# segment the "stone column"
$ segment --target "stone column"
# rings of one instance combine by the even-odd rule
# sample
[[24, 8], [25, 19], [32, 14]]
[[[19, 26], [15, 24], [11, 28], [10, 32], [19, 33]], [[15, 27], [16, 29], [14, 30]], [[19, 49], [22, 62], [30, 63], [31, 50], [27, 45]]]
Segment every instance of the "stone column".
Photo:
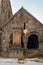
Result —
[[27, 46], [27, 39], [25, 34], [23, 41], [24, 39], [24, 48], [26, 52]]

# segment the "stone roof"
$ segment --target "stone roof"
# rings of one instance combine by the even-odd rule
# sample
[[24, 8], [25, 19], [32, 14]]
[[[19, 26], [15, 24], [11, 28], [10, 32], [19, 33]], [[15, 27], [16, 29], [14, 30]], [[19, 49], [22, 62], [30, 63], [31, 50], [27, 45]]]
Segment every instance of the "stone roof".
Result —
[[42, 25], [39, 20], [36, 19], [32, 14], [22, 7], [19, 11], [18, 11], [7, 21], [3, 24], [1, 25], [2, 29], [6, 24], [7, 26], [7, 22], [8, 23], [15, 17], [16, 17], [19, 12], [23, 14], [24, 12], [28, 15], [31, 15], [33, 17], [39, 22], [42, 27], [43, 27], [43, 23]]

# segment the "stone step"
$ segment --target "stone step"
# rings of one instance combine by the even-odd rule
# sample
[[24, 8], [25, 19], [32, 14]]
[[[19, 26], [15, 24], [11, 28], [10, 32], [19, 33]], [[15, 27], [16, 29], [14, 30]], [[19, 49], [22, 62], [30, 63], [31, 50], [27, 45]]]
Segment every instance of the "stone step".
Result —
[[27, 50], [25, 53], [25, 57], [28, 57], [26, 58], [31, 57], [36, 57], [39, 52], [38, 50]]
[[24, 59], [18, 59], [18, 63], [20, 64], [24, 64]]

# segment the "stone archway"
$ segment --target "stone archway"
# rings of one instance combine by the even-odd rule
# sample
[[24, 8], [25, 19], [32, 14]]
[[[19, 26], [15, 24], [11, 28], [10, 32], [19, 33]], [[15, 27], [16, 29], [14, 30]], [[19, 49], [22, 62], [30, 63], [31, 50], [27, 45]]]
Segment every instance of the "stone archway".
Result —
[[38, 35], [34, 34], [30, 34], [32, 35], [28, 36], [27, 47], [29, 49], [37, 49], [39, 46]]
[[[12, 33], [9, 38], [10, 38], [10, 43], [9, 41], [10, 44], [9, 45], [10, 47], [14, 46], [13, 43], [13, 33]], [[23, 36], [22, 34], [21, 39], [21, 47], [24, 48]]]

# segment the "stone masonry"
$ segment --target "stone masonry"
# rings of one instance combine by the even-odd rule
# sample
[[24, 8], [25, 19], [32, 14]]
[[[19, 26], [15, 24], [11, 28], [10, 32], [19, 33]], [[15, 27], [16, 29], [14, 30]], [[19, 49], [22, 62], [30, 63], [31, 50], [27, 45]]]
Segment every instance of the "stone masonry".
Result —
[[[1, 13], [0, 14], [1, 17], [0, 17], [0, 47], [1, 49], [0, 50], [1, 50], [1, 53], [0, 54], [4, 56], [7, 56], [7, 57], [18, 57], [19, 58], [21, 56], [21, 57], [24, 57], [24, 53], [28, 53], [30, 51], [32, 52], [31, 50], [33, 50], [34, 53], [35, 53], [35, 50], [37, 52], [37, 51], [40, 52], [40, 50], [43, 50], [43, 24], [40, 23], [35, 17], [32, 15], [22, 7], [16, 14], [12, 15], [11, 5], [10, 5], [10, 1], [9, 0], [1, 0], [0, 2], [1, 2], [1, 7], [0, 7], [0, 11]], [[20, 45], [17, 45], [15, 46], [15, 45], [13, 45], [13, 31], [14, 31], [14, 29], [16, 29], [16, 28], [19, 29], [19, 28], [22, 29], [22, 36], [20, 38], [22, 37], [21, 41], [22, 40], [21, 42]], [[29, 45], [30, 42], [29, 41], [30, 38], [29, 38], [29, 36], [34, 35], [36, 36], [35, 39], [34, 39], [36, 42], [35, 43], [36, 46], [34, 46], [31, 48], [32, 45], [34, 44], [31, 45], [30, 48], [31, 48], [31, 50], [29, 49], [29, 46], [27, 47], [27, 43]], [[26, 35], [24, 31], [26, 31]], [[19, 34], [18, 34], [18, 38], [19, 38]], [[15, 44], [18, 44], [18, 43], [15, 43]], [[37, 40], [36, 37], [38, 38]], [[38, 41], [38, 43], [36, 43]], [[33, 42], [34, 43], [34, 41]], [[6, 6], [5, 6], [6, 5]], [[18, 32], [18, 31], [17, 31]], [[20, 32], [19, 32], [20, 33]], [[34, 38], [34, 37], [33, 37]], [[32, 42], [31, 43], [32, 43]], [[35, 48], [34, 48], [35, 47]], [[33, 48], [33, 49], [32, 48]], [[29, 54], [28, 55], [29, 55]]]

